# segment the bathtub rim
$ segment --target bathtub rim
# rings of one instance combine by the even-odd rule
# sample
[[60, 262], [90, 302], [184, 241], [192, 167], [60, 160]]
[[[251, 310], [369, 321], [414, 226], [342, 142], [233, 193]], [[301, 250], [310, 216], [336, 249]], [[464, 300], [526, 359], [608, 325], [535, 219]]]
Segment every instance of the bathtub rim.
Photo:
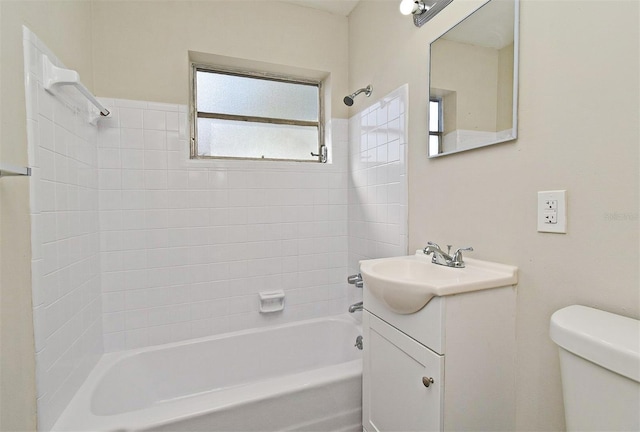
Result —
[[[91, 407], [93, 394], [97, 386], [114, 365], [123, 360], [145, 353], [251, 334], [256, 334], [320, 322], [335, 321], [347, 323], [362, 335], [362, 324], [349, 315], [336, 315], [235, 331], [170, 343], [103, 354], [85, 381], [55, 423], [50, 431], [78, 431], [94, 430], [99, 425], [99, 430], [118, 431], [125, 431], [164, 425], [193, 416], [214, 412], [257, 401], [271, 395], [288, 394], [294, 392], [301, 387], [317, 387], [353, 377], [362, 376], [362, 358], [287, 375], [273, 377], [224, 389], [226, 404], [216, 399], [222, 399], [219, 391], [171, 402], [172, 406], [168, 409], [171, 413], [162, 415], [163, 419], [158, 419], [158, 404], [133, 411], [106, 416], [94, 414]], [[251, 387], [251, 392], [248, 397], [245, 391], [247, 387]], [[273, 391], [277, 387], [279, 391]]]

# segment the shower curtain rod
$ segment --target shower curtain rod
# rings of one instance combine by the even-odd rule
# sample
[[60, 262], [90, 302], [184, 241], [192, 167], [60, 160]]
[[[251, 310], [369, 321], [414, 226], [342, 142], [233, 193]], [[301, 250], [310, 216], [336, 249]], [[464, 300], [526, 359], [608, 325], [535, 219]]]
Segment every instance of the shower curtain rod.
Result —
[[43, 83], [45, 90], [53, 94], [53, 87], [60, 85], [73, 85], [94, 105], [99, 109], [101, 116], [107, 116], [110, 114], [109, 110], [102, 105], [96, 98], [80, 81], [79, 75], [75, 70], [61, 68], [54, 65], [50, 60], [47, 55], [43, 55]]

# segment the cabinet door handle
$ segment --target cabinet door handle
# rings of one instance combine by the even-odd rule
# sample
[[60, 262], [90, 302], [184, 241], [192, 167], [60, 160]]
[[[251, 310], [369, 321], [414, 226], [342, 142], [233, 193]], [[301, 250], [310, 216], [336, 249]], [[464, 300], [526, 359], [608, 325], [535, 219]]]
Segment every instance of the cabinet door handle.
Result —
[[434, 379], [431, 377], [422, 377], [422, 382], [424, 386], [428, 388], [432, 384], [434, 383]]

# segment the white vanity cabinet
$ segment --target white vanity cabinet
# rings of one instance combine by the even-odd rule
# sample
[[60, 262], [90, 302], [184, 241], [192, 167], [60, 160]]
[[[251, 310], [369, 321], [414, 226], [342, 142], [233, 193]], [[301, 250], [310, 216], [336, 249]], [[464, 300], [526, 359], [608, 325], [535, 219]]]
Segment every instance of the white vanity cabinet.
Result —
[[411, 314], [400, 314], [393, 312], [369, 291], [365, 282], [363, 322], [364, 343], [363, 396], [363, 426], [366, 432], [429, 431], [515, 431], [515, 287], [511, 286], [438, 297], [434, 297], [423, 309]]
[[443, 365], [444, 358], [370, 313], [366, 312], [363, 317], [364, 340], [367, 341], [365, 350], [364, 389], [363, 397], [365, 401], [363, 414], [365, 418], [364, 428], [368, 431], [441, 431], [441, 412]]

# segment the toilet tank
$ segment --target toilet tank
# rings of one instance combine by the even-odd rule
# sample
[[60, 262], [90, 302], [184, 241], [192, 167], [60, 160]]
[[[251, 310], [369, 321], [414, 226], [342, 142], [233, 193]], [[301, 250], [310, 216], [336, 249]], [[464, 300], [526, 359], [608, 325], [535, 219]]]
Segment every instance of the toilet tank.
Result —
[[550, 333], [551, 338], [560, 348], [560, 359], [566, 426], [568, 431], [640, 431], [640, 321], [584, 306], [574, 305], [559, 310], [551, 316]]

